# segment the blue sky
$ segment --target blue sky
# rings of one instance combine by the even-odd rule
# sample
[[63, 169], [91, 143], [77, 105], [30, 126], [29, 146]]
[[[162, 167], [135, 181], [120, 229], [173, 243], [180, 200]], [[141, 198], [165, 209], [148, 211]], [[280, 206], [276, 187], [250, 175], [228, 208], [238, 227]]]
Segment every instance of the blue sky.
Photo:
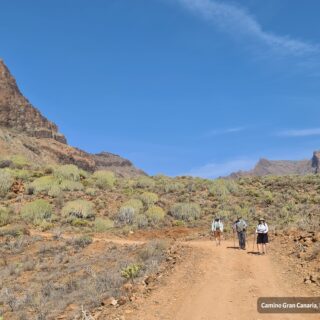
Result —
[[211, 177], [228, 174], [239, 169], [249, 169], [261, 156], [273, 159], [297, 159], [310, 158], [313, 150], [320, 149], [320, 39], [319, 0], [309, 0], [306, 5], [299, 0], [240, 0], [236, 1], [184, 0], [27, 0], [11, 0], [1, 2], [0, 21], [0, 55], [11, 70], [25, 96], [50, 119], [56, 122], [71, 144], [92, 152], [109, 151], [126, 157], [150, 174], [163, 173], [170, 175], [190, 174]]

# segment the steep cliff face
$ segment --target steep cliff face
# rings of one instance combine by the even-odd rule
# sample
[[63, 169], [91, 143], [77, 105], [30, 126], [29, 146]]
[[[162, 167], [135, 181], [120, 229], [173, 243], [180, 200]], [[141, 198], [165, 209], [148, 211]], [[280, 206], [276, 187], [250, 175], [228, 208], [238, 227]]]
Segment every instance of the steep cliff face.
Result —
[[50, 138], [58, 141], [62, 143], [66, 143], [66, 140], [64, 136], [58, 132], [57, 126], [44, 117], [37, 109], [33, 107], [25, 97], [21, 93], [17, 85], [15, 80], [2, 60], [0, 60], [0, 126], [12, 129], [18, 132], [22, 132], [27, 135], [40, 138]]
[[121, 176], [129, 176], [144, 175], [144, 172], [134, 167], [130, 161], [114, 154], [106, 152], [98, 154], [90, 154], [82, 150], [73, 147], [67, 144], [66, 138], [59, 132], [57, 126], [46, 118], [35, 108], [30, 103], [21, 93], [17, 85], [15, 80], [2, 60], [0, 60], [0, 159], [15, 154], [21, 154], [27, 157], [32, 163], [41, 164], [53, 163], [66, 164], [74, 164], [83, 169], [90, 171], [105, 169], [111, 170]]

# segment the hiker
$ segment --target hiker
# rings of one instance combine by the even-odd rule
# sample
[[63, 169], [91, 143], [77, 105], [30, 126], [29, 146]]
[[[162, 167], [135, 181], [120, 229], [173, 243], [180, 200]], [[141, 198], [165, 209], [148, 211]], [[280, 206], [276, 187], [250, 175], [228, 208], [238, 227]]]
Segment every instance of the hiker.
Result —
[[221, 237], [223, 230], [223, 224], [220, 218], [215, 218], [212, 223], [212, 232], [213, 232], [217, 247], [219, 245], [221, 245]]
[[245, 220], [243, 220], [241, 216], [238, 216], [238, 217], [233, 226], [233, 231], [234, 233], [237, 232], [239, 243], [239, 249], [246, 250], [246, 229], [248, 225], [247, 224]]
[[258, 254], [266, 254], [267, 252], [266, 244], [268, 243], [268, 226], [264, 218], [260, 218], [256, 230], [257, 238], [257, 242]]

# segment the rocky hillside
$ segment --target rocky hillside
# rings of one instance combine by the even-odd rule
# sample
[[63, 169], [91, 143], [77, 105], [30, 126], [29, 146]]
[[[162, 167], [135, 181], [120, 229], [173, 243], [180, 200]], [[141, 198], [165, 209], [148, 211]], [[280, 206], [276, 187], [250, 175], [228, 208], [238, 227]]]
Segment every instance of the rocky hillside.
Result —
[[249, 171], [239, 171], [231, 174], [230, 177], [233, 178], [237, 178], [247, 176], [260, 176], [271, 175], [280, 176], [296, 174], [299, 175], [304, 175], [312, 173], [318, 173], [320, 169], [320, 151], [315, 151], [311, 160], [301, 160], [297, 161], [289, 160], [276, 160], [260, 159], [259, 161], [253, 169]]
[[57, 126], [46, 118], [23, 96], [18, 87], [15, 80], [2, 60], [0, 60], [0, 158], [5, 158], [14, 155], [22, 155], [26, 157], [34, 163], [43, 164], [47, 163], [74, 164], [83, 169], [90, 171], [102, 169], [107, 169], [113, 171], [122, 176], [132, 176], [144, 174], [141, 170], [136, 169], [130, 161], [113, 154], [107, 152], [103, 152], [98, 154], [91, 154], [68, 145], [66, 139], [63, 134], [59, 133]]

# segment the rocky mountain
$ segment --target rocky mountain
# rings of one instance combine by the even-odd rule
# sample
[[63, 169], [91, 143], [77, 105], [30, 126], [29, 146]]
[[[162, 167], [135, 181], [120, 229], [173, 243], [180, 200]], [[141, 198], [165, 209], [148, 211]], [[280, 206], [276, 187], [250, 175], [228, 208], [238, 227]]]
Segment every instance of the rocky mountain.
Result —
[[130, 161], [112, 153], [104, 152], [97, 154], [91, 154], [68, 145], [65, 136], [60, 133], [57, 126], [42, 115], [21, 93], [14, 78], [2, 60], [0, 60], [0, 158], [4, 158], [12, 155], [23, 155], [33, 163], [44, 164], [50, 164], [54, 163], [65, 164], [74, 164], [86, 170], [91, 171], [102, 169], [108, 169], [122, 176], [133, 176], [145, 174], [144, 172], [134, 167]]
[[252, 170], [248, 171], [240, 171], [233, 173], [228, 177], [232, 178], [236, 178], [248, 176], [255, 176], [274, 175], [279, 176], [296, 174], [299, 175], [303, 175], [315, 173], [320, 173], [320, 151], [315, 151], [311, 160], [300, 160], [296, 161], [292, 160], [276, 160], [260, 159], [256, 165]]

